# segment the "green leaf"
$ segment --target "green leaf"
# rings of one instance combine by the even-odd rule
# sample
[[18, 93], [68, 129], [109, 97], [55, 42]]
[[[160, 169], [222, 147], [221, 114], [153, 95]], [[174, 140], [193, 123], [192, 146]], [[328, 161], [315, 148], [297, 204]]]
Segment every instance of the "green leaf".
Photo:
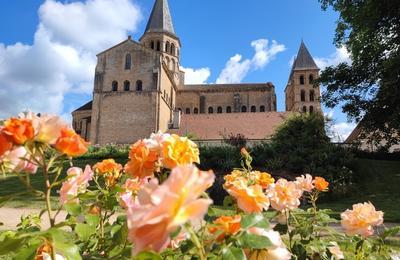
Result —
[[138, 255], [133, 258], [135, 260], [162, 260], [161, 256], [159, 254], [152, 252], [145, 251], [147, 252], [142, 252], [138, 254]]
[[238, 238], [238, 242], [245, 248], [258, 249], [264, 249], [271, 246], [272, 244], [268, 237], [264, 236], [261, 236], [254, 234], [245, 233]]
[[36, 254], [37, 249], [43, 244], [43, 241], [40, 239], [33, 239], [27, 243], [26, 244], [21, 250], [18, 250], [16, 255], [15, 255], [14, 259], [34, 259]]
[[86, 216], [85, 214], [85, 219], [88, 225], [92, 226], [96, 226], [95, 227], [99, 225], [100, 221], [100, 217], [98, 215], [88, 214]]
[[246, 257], [242, 249], [234, 247], [224, 247], [222, 251], [222, 260], [246, 260]]
[[58, 229], [50, 229], [46, 232], [50, 235], [50, 237], [54, 244], [57, 253], [58, 253], [65, 257], [66, 259], [71, 260], [80, 260], [82, 259], [79, 253], [79, 247], [75, 245], [70, 232]]
[[82, 210], [81, 206], [79, 204], [71, 203], [69, 204], [65, 204], [64, 207], [67, 212], [72, 216], [76, 216], [75, 217], [81, 214]]
[[383, 234], [381, 235], [382, 239], [385, 239], [389, 237], [393, 237], [397, 235], [400, 231], [400, 226], [395, 226], [397, 227], [393, 227], [385, 230]]
[[274, 228], [273, 229], [273, 230], [278, 231], [281, 235], [287, 233], [288, 228], [287, 225], [281, 224], [277, 223], [279, 224], [276, 224]]
[[9, 254], [9, 253], [14, 251], [15, 252], [16, 250], [24, 245], [26, 239], [21, 238], [11, 235], [10, 236], [6, 236], [2, 241], [1, 239], [0, 248], [0, 255], [4, 255]]
[[75, 232], [78, 234], [79, 238], [83, 241], [88, 241], [88, 240], [96, 231], [96, 226], [93, 226], [88, 224], [78, 223], [75, 228]]
[[259, 214], [248, 214], [250, 215], [246, 215], [242, 216], [241, 221], [241, 226], [243, 230], [246, 230], [257, 225], [260, 222], [264, 220], [264, 219], [263, 215]]

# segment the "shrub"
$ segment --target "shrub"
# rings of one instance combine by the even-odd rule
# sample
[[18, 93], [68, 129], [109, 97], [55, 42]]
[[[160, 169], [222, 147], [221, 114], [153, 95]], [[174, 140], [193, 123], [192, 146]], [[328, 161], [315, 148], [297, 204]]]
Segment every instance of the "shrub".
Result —
[[231, 133], [228, 137], [224, 137], [224, 142], [235, 147], [241, 148], [246, 146], [247, 141], [246, 137], [242, 134], [237, 134], [235, 135]]

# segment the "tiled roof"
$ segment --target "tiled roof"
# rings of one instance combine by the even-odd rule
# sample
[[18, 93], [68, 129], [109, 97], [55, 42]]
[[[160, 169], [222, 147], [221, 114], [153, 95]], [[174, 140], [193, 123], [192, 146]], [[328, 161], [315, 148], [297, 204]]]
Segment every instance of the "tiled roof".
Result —
[[284, 120], [288, 117], [290, 113], [282, 112], [260, 112], [256, 113], [234, 113], [212, 114], [189, 114], [191, 115], [183, 114], [181, 120], [180, 128], [169, 131], [180, 135], [193, 134], [200, 140], [211, 140], [222, 139], [222, 136], [227, 136], [231, 134], [243, 134], [248, 139], [265, 139], [271, 137], [274, 133], [277, 127], [282, 124]]
[[305, 45], [303, 41], [302, 41], [297, 55], [295, 60], [293, 66], [292, 70], [314, 69], [319, 69], [310, 53]]
[[219, 91], [217, 92], [248, 90], [268, 90], [272, 88], [275, 88], [273, 84], [269, 82], [267, 83], [251, 83], [229, 84], [212, 84], [190, 85], [183, 85], [185, 86], [179, 90], [185, 92], [198, 91]]
[[166, 0], [156, 0], [146, 27], [146, 32], [167, 32], [172, 34], [175, 35], [175, 33], [169, 8], [168, 1]]
[[92, 108], [92, 101], [91, 101], [87, 103], [74, 111], [72, 112], [80, 111], [91, 110]]

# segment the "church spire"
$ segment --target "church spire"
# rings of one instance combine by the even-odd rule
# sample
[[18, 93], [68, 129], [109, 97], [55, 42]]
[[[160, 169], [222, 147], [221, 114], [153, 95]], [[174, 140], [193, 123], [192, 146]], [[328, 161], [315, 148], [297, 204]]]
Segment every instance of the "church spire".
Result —
[[293, 64], [292, 71], [295, 70], [315, 69], [319, 69], [311, 55], [306, 46], [303, 40], [302, 39], [301, 44], [298, 53], [295, 60]]
[[146, 27], [146, 33], [148, 32], [169, 33], [173, 35], [175, 35], [175, 33], [171, 16], [169, 8], [168, 1], [166, 0], [156, 0]]

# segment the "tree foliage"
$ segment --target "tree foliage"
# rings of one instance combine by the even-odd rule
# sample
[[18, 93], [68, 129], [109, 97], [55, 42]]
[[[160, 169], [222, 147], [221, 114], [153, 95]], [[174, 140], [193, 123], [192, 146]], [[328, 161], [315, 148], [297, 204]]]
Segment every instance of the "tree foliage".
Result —
[[336, 34], [334, 40], [335, 44], [339, 47], [344, 46], [349, 51], [352, 60], [351, 64], [343, 63], [336, 66], [327, 67], [322, 73], [318, 82], [328, 87], [322, 98], [325, 105], [332, 108], [341, 104], [343, 112], [347, 114], [349, 118], [360, 122], [360, 126], [363, 131], [362, 136], [367, 138], [372, 142], [378, 143], [383, 139], [388, 141], [387, 146], [400, 142], [400, 26], [400, 1], [386, 0], [319, 0], [324, 10], [331, 7], [341, 15], [337, 22]]

